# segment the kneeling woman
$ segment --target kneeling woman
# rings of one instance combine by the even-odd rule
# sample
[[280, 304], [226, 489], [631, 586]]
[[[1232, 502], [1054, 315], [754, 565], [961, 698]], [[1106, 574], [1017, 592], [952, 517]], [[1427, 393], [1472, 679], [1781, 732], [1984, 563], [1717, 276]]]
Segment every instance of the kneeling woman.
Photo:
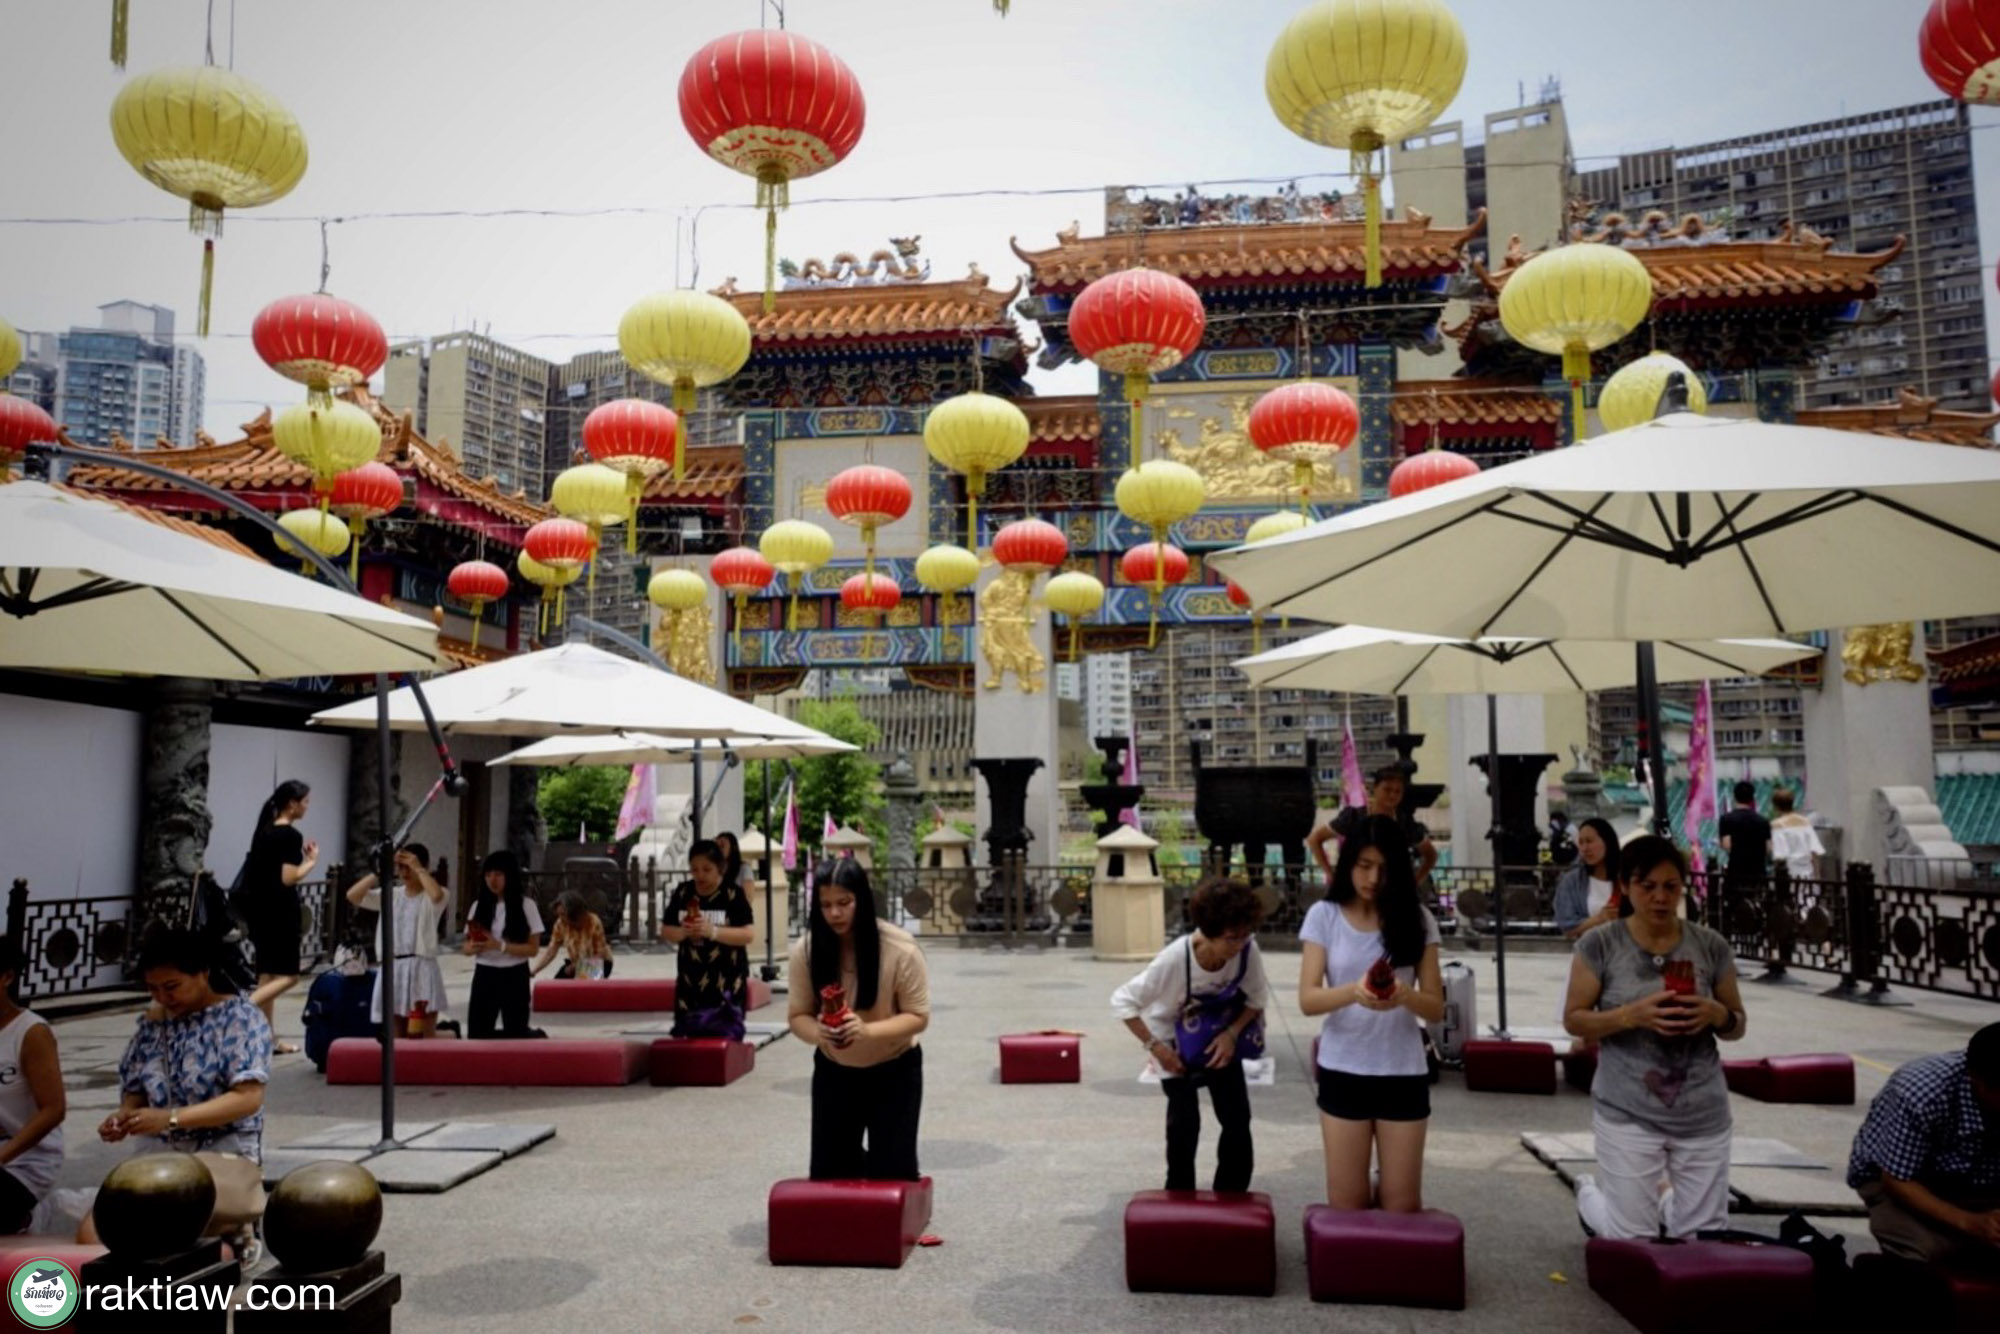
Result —
[[[1112, 1011], [1145, 1046], [1162, 1073], [1161, 1087], [1168, 1100], [1166, 1116], [1167, 1190], [1196, 1190], [1196, 1156], [1201, 1128], [1199, 1088], [1208, 1087], [1220, 1127], [1213, 1190], [1248, 1191], [1254, 1166], [1250, 1103], [1238, 1045], [1245, 1031], [1258, 1022], [1269, 1007], [1268, 985], [1261, 955], [1252, 940], [1262, 909], [1250, 887], [1239, 881], [1210, 880], [1197, 888], [1187, 909], [1195, 930], [1167, 945], [1143, 971], [1112, 994]], [[1197, 1047], [1180, 1041], [1185, 1030], [1195, 1039], [1212, 1028], [1215, 1035]]]
[[[877, 921], [875, 897], [865, 869], [851, 859], [821, 866], [805, 937], [791, 951], [788, 975], [790, 1028], [796, 1037], [816, 1047], [812, 1085], [811, 1179], [918, 1180], [917, 1134], [922, 1100], [922, 1052], [915, 1039], [928, 1027], [930, 1007], [926, 961], [914, 938], [898, 926]], [[839, 993], [841, 1017], [831, 1026], [821, 1017], [820, 996], [829, 987]]]
[[529, 962], [539, 948], [543, 924], [537, 904], [525, 891], [519, 858], [510, 850], [498, 850], [485, 857], [481, 868], [483, 885], [475, 897], [462, 950], [475, 961], [467, 1024], [468, 1039], [539, 1037], [544, 1035], [529, 1026], [531, 1007]]
[[[1741, 1039], [1747, 1026], [1732, 949], [1721, 934], [1679, 916], [1688, 871], [1681, 851], [1665, 838], [1644, 835], [1620, 851], [1625, 916], [1580, 937], [1573, 957], [1564, 1022], [1571, 1035], [1601, 1044], [1592, 1091], [1598, 1176], [1579, 1176], [1576, 1207], [1587, 1232], [1612, 1238], [1654, 1238], [1663, 1229], [1675, 1239], [1726, 1226], [1732, 1114], [1716, 1041]], [[1663, 1175], [1672, 1188], [1669, 1196], [1659, 1189]]]
[[[1337, 1209], [1412, 1212], [1422, 1209], [1422, 1168], [1430, 1105], [1427, 1059], [1418, 1020], [1439, 1023], [1444, 1016], [1438, 925], [1419, 899], [1407, 841], [1394, 819], [1370, 816], [1342, 844], [1326, 898], [1312, 906], [1301, 929], [1302, 957], [1298, 999], [1305, 1016], [1325, 1015], [1318, 1039], [1316, 1072], [1328, 1202]], [[1371, 1157], [1379, 1168], [1379, 1188], [1370, 1191]]]

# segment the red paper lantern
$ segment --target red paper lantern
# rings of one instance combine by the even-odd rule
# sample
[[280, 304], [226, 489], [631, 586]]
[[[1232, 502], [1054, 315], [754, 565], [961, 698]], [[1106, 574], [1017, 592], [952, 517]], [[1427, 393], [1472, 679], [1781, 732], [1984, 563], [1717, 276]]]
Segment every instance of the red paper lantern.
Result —
[[1237, 608], [1249, 611], [1253, 633], [1252, 654], [1261, 653], [1261, 618], [1257, 613], [1251, 595], [1232, 580], [1226, 582], [1226, 595], [1230, 603]]
[[506, 571], [487, 561], [475, 560], [460, 563], [451, 570], [447, 578], [447, 590], [454, 599], [469, 605], [473, 618], [472, 648], [477, 648], [481, 618], [486, 604], [505, 599], [511, 590], [511, 583]]
[[0, 391], [0, 469], [17, 458], [33, 443], [56, 443], [58, 427], [47, 412], [29, 400]]
[[1471, 458], [1443, 449], [1431, 449], [1407, 458], [1392, 471], [1388, 485], [1390, 497], [1401, 497], [1476, 475], [1480, 472], [1479, 465]]
[[861, 528], [866, 554], [866, 573], [874, 573], [875, 535], [879, 527], [899, 520], [909, 512], [913, 497], [911, 484], [905, 475], [893, 469], [873, 464], [862, 464], [844, 470], [831, 478], [826, 488], [825, 503], [828, 510], [838, 521]]
[[1973, 104], [2000, 105], [2000, 0], [1934, 0], [1920, 26], [1918, 40], [1921, 64], [1934, 83], [1950, 96]]
[[1199, 346], [1205, 329], [1205, 313], [1199, 296], [1187, 282], [1164, 272], [1135, 267], [1091, 281], [1077, 296], [1069, 313], [1068, 334], [1072, 347], [1102, 369], [1124, 377], [1124, 396], [1131, 404], [1132, 459], [1139, 461], [1142, 435], [1141, 404], [1147, 395], [1150, 376], [1178, 365]]
[[687, 62], [678, 88], [682, 122], [696, 143], [716, 161], [758, 180], [757, 203], [766, 210], [766, 266], [763, 310], [774, 310], [776, 211], [788, 205], [788, 182], [816, 174], [842, 161], [857, 144], [865, 123], [865, 101], [854, 73], [825, 47], [787, 30], [747, 30], [710, 41]]
[[362, 534], [368, 520], [385, 516], [400, 506], [403, 500], [403, 481], [392, 468], [379, 462], [371, 462], [335, 476], [328, 505], [332, 512], [349, 521], [353, 539], [350, 545], [350, 580], [358, 579], [358, 560]]
[[1275, 389], [1262, 396], [1253, 407], [1246, 426], [1251, 441], [1260, 451], [1293, 464], [1294, 483], [1299, 492], [1302, 512], [1308, 507], [1315, 463], [1329, 460], [1356, 440], [1359, 430], [1359, 410], [1353, 398], [1333, 385], [1304, 379]]
[[843, 583], [840, 592], [841, 603], [848, 609], [873, 615], [887, 613], [899, 604], [901, 595], [898, 585], [888, 576], [864, 572], [851, 577]]
[[679, 424], [677, 415], [666, 406], [645, 400], [627, 398], [603, 404], [589, 412], [581, 428], [582, 445], [593, 460], [625, 475], [627, 488], [626, 551], [636, 552], [638, 510], [648, 478], [674, 467], [676, 441]]
[[1151, 587], [1156, 594], [1169, 585], [1177, 585], [1186, 579], [1191, 569], [1190, 559], [1184, 551], [1175, 545], [1164, 543], [1147, 543], [1124, 552], [1120, 562], [1121, 573], [1129, 583]]
[[746, 599], [751, 593], [759, 593], [768, 588], [776, 576], [776, 568], [755, 548], [740, 545], [719, 553], [711, 562], [710, 575], [714, 583], [733, 599], [735, 620], [732, 635], [740, 651], [740, 634]]
[[1058, 527], [1038, 519], [1025, 519], [1012, 522], [1000, 528], [992, 543], [992, 556], [1003, 567], [1036, 575], [1058, 568], [1067, 560], [1069, 552], [1067, 539]]
[[1250, 609], [1253, 605], [1251, 597], [1243, 588], [1232, 580], [1226, 582], [1226, 594], [1231, 604], [1242, 609]]
[[279, 374], [309, 386], [308, 401], [317, 405], [330, 402], [332, 390], [363, 384], [387, 361], [388, 347], [384, 331], [374, 318], [355, 304], [322, 292], [281, 298], [267, 305], [253, 320], [252, 341], [257, 354]]
[[554, 518], [539, 522], [527, 529], [522, 547], [534, 561], [559, 571], [580, 569], [594, 557], [597, 545], [585, 523], [570, 519]]

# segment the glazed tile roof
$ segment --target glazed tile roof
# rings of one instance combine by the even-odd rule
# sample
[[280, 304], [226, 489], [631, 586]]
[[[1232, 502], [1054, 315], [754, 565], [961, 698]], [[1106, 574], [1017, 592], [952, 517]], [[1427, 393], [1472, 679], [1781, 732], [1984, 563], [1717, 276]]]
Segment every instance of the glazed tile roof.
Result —
[[1935, 781], [1938, 803], [1946, 824], [1956, 841], [1968, 847], [1991, 847], [2000, 844], [2000, 774], [1978, 774], [1939, 775]]
[[1974, 413], [1936, 410], [1937, 399], [1922, 397], [1905, 387], [1894, 402], [1847, 407], [1832, 407], [1800, 410], [1797, 415], [1798, 424], [1875, 433], [1920, 441], [1986, 448], [1993, 447], [1993, 427], [2000, 422], [2000, 413]]
[[662, 504], [704, 502], [728, 499], [736, 494], [744, 479], [743, 452], [741, 446], [689, 447], [684, 476], [676, 482], [669, 470], [649, 479], [643, 494], [644, 502]]
[[1028, 418], [1031, 430], [1031, 439], [1035, 441], [1095, 441], [1101, 433], [1101, 421], [1098, 400], [1092, 395], [1021, 399], [1017, 404]]
[[2000, 634], [1973, 640], [1956, 646], [1927, 653], [1932, 679], [1941, 685], [1979, 678], [2000, 670]]
[[763, 293], [735, 291], [733, 280], [715, 291], [746, 317], [756, 344], [926, 336], [960, 336], [975, 332], [1013, 333], [1015, 327], [1006, 310], [1021, 289], [1019, 283], [1009, 290], [992, 289], [976, 265], [968, 278], [942, 282], [860, 284], [856, 285], [790, 288], [777, 292], [774, 310], [766, 314], [762, 308]]
[[94, 493], [74, 486], [64, 485], [60, 489], [111, 505], [180, 534], [196, 538], [227, 552], [263, 563], [264, 558], [224, 530], [196, 521], [182, 518], [141, 505], [126, 502], [115, 497]]
[[1441, 381], [1399, 381], [1390, 411], [1398, 425], [1427, 427], [1435, 420], [1440, 426], [1469, 425], [1552, 425], [1562, 421], [1562, 404], [1536, 388], [1486, 381], [1457, 379]]
[[[1875, 272], [1899, 256], [1905, 245], [1900, 237], [1889, 249], [1871, 254], [1836, 253], [1818, 242], [1781, 240], [1691, 244], [1626, 245], [1627, 251], [1644, 264], [1654, 284], [1654, 313], [1690, 304], [1726, 304], [1754, 299], [1814, 303], [1869, 299], [1878, 294]], [[1500, 269], [1490, 272], [1476, 268], [1489, 293], [1497, 296], [1513, 273], [1532, 256], [1522, 250], [1514, 237]]]
[[[415, 433], [408, 415], [397, 417], [362, 388], [341, 395], [373, 414], [384, 434], [378, 459], [456, 499], [468, 502], [507, 522], [526, 526], [554, 516], [553, 509], [528, 499], [523, 491], [504, 492], [492, 478], [474, 479], [465, 474], [453, 456]], [[223, 490], [288, 493], [310, 490], [310, 471], [276, 451], [271, 439], [271, 414], [268, 409], [243, 427], [244, 438], [224, 445], [209, 440], [191, 449], [160, 448], [147, 453], [147, 461], [184, 472], [190, 477]], [[106, 463], [76, 465], [68, 473], [71, 484], [90, 491], [111, 490], [126, 494], [153, 493], [169, 496], [175, 491], [171, 484], [116, 466], [116, 450], [99, 451]]]
[[[1110, 273], [1141, 265], [1170, 273], [1198, 286], [1230, 280], [1280, 282], [1308, 276], [1358, 285], [1365, 281], [1364, 226], [1358, 222], [1310, 222], [1143, 230], [1084, 238], [1076, 225], [1057, 234], [1057, 246], [1043, 250], [1025, 250], [1012, 238], [1013, 252], [1029, 266], [1034, 290], [1072, 290]], [[1382, 223], [1382, 248], [1385, 277], [1426, 278], [1456, 273], [1464, 266], [1463, 245], [1485, 227], [1484, 209], [1465, 229], [1432, 228], [1428, 215], [1408, 209], [1407, 216]]]

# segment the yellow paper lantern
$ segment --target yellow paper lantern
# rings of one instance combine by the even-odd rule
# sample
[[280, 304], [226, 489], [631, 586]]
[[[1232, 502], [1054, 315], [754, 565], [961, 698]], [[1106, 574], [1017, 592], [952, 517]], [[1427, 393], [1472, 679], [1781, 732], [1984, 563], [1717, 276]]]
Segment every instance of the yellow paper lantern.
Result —
[[1581, 439], [1584, 420], [1584, 383], [1590, 376], [1590, 353], [1622, 340], [1648, 316], [1653, 294], [1651, 279], [1643, 264], [1623, 247], [1599, 243], [1575, 243], [1540, 253], [1512, 272], [1500, 292], [1499, 311], [1504, 328], [1517, 341], [1538, 351], [1562, 357], [1563, 376], [1571, 385], [1573, 431]]
[[[351, 539], [351, 533], [346, 523], [338, 517], [318, 509], [304, 509], [285, 512], [276, 521], [289, 537], [275, 537], [276, 546], [284, 553], [304, 557], [307, 548], [331, 559], [346, 552]], [[309, 559], [303, 559], [303, 571], [310, 575], [316, 568]]]
[[1078, 655], [1078, 621], [1102, 608], [1106, 593], [1104, 584], [1092, 575], [1079, 571], [1068, 571], [1050, 579], [1044, 590], [1043, 601], [1052, 611], [1068, 617], [1070, 660], [1076, 662]]
[[1164, 591], [1165, 546], [1168, 527], [1197, 513], [1205, 498], [1205, 483], [1193, 468], [1173, 461], [1156, 459], [1141, 463], [1127, 470], [1117, 482], [1114, 495], [1118, 510], [1126, 517], [1149, 527], [1155, 547], [1153, 591], [1156, 597]]
[[952, 594], [971, 587], [977, 581], [981, 568], [978, 556], [967, 548], [949, 544], [939, 544], [929, 548], [918, 557], [914, 571], [920, 585], [940, 595], [940, 624], [942, 628], [950, 628], [952, 612]]
[[671, 612], [683, 612], [697, 609], [707, 598], [709, 590], [707, 582], [697, 572], [687, 569], [671, 568], [655, 573], [649, 582], [647, 593], [649, 601], [663, 610]]
[[815, 524], [800, 520], [784, 520], [770, 525], [759, 540], [759, 551], [773, 566], [787, 577], [789, 599], [787, 623], [788, 630], [796, 631], [797, 596], [804, 576], [824, 565], [832, 556], [833, 540], [826, 530]]
[[1606, 431], [1616, 431], [1653, 419], [1672, 373], [1683, 374], [1687, 390], [1689, 411], [1705, 414], [1708, 404], [1705, 387], [1700, 376], [1678, 358], [1666, 353], [1654, 352], [1629, 363], [1607, 379], [1599, 395], [1597, 408], [1600, 421]]
[[924, 437], [928, 453], [944, 466], [964, 475], [968, 483], [967, 547], [977, 550], [977, 503], [984, 490], [986, 476], [1019, 460], [1029, 444], [1031, 429], [1024, 412], [1009, 400], [973, 391], [950, 398], [933, 407], [925, 420]]
[[517, 555], [517, 568], [524, 580], [542, 589], [538, 614], [538, 638], [546, 636], [550, 612], [553, 607], [559, 622], [562, 617], [563, 590], [582, 575], [581, 566], [559, 568], [538, 562], [524, 550]]
[[[621, 523], [627, 518], [629, 498], [626, 475], [603, 465], [591, 463], [571, 467], [558, 475], [551, 487], [550, 504], [563, 516], [584, 523], [589, 531], [593, 544], [601, 554], [602, 529]], [[594, 556], [589, 564], [589, 591], [594, 598], [595, 576], [599, 560]]]
[[[23, 357], [23, 344], [15, 328], [4, 319], [0, 319], [0, 382], [4, 381], [18, 367]], [[4, 382], [0, 384], [0, 392], [5, 392]]]
[[1440, 0], [1318, 0], [1293, 18], [1276, 41], [1267, 60], [1265, 96], [1281, 123], [1304, 139], [1326, 146], [1347, 148], [1364, 193], [1367, 286], [1381, 285], [1380, 186], [1383, 147], [1428, 127], [1458, 94], [1467, 65], [1467, 45], [1460, 24]]
[[1251, 524], [1245, 534], [1245, 543], [1253, 543], [1300, 530], [1310, 525], [1311, 520], [1306, 516], [1295, 511], [1285, 510], [1271, 513], [1260, 518]]
[[369, 413], [348, 401], [334, 400], [330, 406], [315, 407], [309, 403], [296, 404], [280, 412], [272, 423], [272, 441], [281, 454], [310, 471], [325, 511], [336, 476], [375, 460], [384, 444], [381, 428]]
[[110, 111], [114, 143], [131, 166], [153, 184], [190, 202], [190, 229], [206, 237], [197, 322], [198, 335], [208, 336], [215, 236], [221, 235], [224, 209], [265, 205], [289, 193], [307, 170], [307, 145], [302, 129], [293, 115], [265, 90], [230, 70], [212, 66], [164, 68], [132, 79], [119, 92]]
[[746, 364], [752, 349], [752, 335], [746, 319], [730, 302], [706, 293], [671, 289], [644, 297], [625, 312], [618, 329], [620, 351], [627, 363], [641, 374], [672, 388], [672, 405], [677, 416], [674, 473], [677, 480], [684, 476], [688, 416], [695, 408], [697, 390], [727, 381]]

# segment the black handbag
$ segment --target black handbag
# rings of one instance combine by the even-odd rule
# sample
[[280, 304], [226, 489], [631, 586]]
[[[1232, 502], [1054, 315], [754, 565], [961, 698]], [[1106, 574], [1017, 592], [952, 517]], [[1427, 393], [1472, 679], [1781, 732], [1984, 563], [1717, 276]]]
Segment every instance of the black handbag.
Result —
[[209, 945], [211, 986], [221, 994], [249, 994], [257, 984], [256, 953], [246, 925], [235, 910], [232, 894], [222, 890], [213, 877], [204, 872], [197, 878], [190, 915], [191, 927]]

